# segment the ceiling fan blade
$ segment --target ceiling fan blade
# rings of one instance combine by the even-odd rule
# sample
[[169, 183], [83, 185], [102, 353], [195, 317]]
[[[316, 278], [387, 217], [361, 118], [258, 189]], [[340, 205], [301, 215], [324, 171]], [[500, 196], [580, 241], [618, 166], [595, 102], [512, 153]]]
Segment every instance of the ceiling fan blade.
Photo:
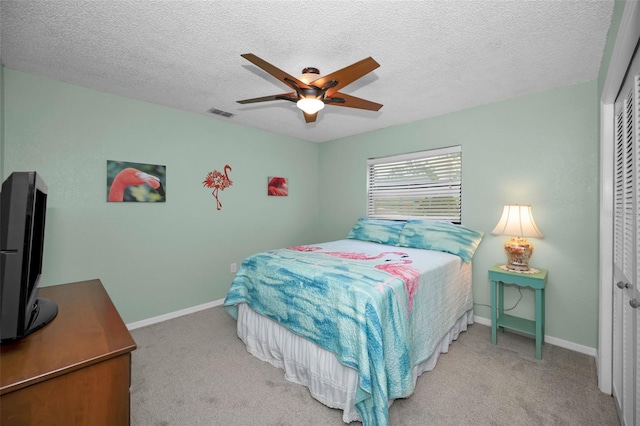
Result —
[[260, 102], [279, 100], [286, 100], [290, 101], [295, 102], [297, 101], [297, 97], [295, 92], [290, 92], [292, 93], [287, 93], [276, 95], [267, 96], [261, 97], [242, 100], [237, 101], [237, 103], [244, 104]]
[[[251, 53], [241, 54], [241, 56], [254, 64], [276, 78], [283, 83], [297, 91], [300, 88], [310, 88], [307, 84], [301, 81], [297, 78], [289, 74]], [[296, 84], [298, 87], [295, 87]]]
[[318, 113], [316, 112], [312, 114], [307, 113], [303, 111], [303, 114], [305, 118], [305, 122], [308, 123], [310, 123], [315, 122], [317, 117]]
[[374, 111], [378, 111], [383, 105], [378, 103], [359, 98], [354, 96], [348, 95], [342, 93], [336, 92], [333, 96], [329, 98], [325, 98], [324, 102], [329, 105], [346, 107], [362, 109]]
[[344, 68], [322, 77], [312, 82], [313, 85], [321, 88], [333, 80], [337, 81], [337, 84], [329, 88], [326, 92], [326, 97], [331, 97], [339, 90], [354, 81], [381, 66], [373, 58], [368, 57]]

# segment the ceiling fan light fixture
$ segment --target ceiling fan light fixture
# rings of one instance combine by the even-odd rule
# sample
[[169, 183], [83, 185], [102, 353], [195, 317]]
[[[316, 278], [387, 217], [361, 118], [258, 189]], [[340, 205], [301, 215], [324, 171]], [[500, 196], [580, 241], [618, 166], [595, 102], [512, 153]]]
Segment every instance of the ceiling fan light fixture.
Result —
[[373, 58], [369, 57], [327, 75], [321, 76], [319, 69], [312, 67], [307, 67], [302, 70], [302, 75], [296, 78], [253, 54], [248, 53], [240, 55], [295, 91], [293, 92], [236, 101], [241, 104], [281, 100], [296, 102], [298, 108], [303, 111], [305, 123], [312, 123], [316, 121], [318, 112], [327, 104], [373, 111], [378, 111], [383, 105], [338, 92], [340, 89], [379, 67], [379, 65]]
[[314, 114], [323, 109], [325, 105], [323, 101], [319, 99], [315, 98], [308, 97], [299, 99], [296, 103], [297, 107], [303, 111], [308, 114]]
[[302, 70], [302, 74], [298, 79], [303, 82], [307, 84], [309, 84], [320, 77], [320, 74], [318, 69], [313, 67], [307, 67]]

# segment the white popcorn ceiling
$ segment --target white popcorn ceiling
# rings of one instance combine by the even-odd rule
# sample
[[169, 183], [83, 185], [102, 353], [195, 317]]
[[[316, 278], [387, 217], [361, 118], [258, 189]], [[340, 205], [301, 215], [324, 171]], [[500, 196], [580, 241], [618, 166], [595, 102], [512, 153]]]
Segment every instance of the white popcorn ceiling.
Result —
[[[0, 52], [6, 68], [45, 76], [68, 83], [204, 115], [211, 118], [315, 142], [323, 142], [597, 78], [614, 4], [612, 0], [565, 0], [533, 1], [522, 0], [338, 1], [158, 1], [67, 1], [1, 0], [0, 5]], [[302, 114], [292, 102], [278, 101], [240, 105], [237, 100], [289, 92], [289, 88], [239, 55], [250, 52], [296, 77], [304, 67], [316, 67], [325, 75], [371, 55], [381, 67], [340, 90], [345, 93], [385, 105], [378, 112], [331, 106], [321, 110], [315, 123], [305, 124]], [[236, 115], [227, 119], [206, 112], [213, 107]]]

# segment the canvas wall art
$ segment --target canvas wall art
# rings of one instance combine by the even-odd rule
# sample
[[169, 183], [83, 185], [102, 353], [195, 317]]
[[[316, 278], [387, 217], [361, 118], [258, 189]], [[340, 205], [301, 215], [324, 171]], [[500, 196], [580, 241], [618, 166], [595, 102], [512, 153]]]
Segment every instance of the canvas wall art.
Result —
[[268, 196], [288, 196], [288, 179], [283, 177], [277, 177], [271, 176], [273, 177], [268, 177]]
[[107, 202], [166, 202], [166, 196], [165, 189], [166, 187], [166, 166], [160, 165], [130, 162], [107, 160]]

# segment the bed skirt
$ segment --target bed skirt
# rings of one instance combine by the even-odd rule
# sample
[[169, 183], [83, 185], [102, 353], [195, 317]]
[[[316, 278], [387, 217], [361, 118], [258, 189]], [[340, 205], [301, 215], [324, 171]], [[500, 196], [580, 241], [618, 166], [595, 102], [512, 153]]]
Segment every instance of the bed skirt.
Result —
[[[326, 350], [300, 336], [289, 331], [276, 322], [253, 311], [245, 303], [238, 305], [237, 333], [240, 339], [244, 342], [249, 353], [258, 358], [284, 370], [286, 380], [308, 387], [313, 398], [330, 407], [343, 410], [343, 422], [348, 423], [361, 420], [355, 405], [355, 399], [358, 382], [358, 371], [341, 364], [333, 353]], [[456, 340], [461, 332], [467, 330], [467, 325], [473, 324], [473, 308], [461, 316], [440, 342], [432, 354], [427, 360], [413, 368], [413, 385], [421, 374], [434, 368], [440, 354], [448, 352], [449, 345]]]

